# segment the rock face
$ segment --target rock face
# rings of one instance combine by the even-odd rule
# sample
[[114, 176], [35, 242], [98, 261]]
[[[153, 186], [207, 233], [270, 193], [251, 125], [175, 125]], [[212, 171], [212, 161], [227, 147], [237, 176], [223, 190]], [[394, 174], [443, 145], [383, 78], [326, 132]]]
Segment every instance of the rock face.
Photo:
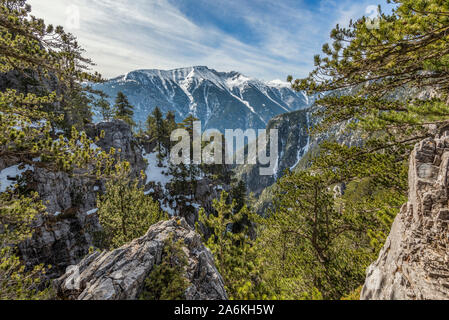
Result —
[[409, 201], [402, 208], [395, 220], [392, 229], [384, 247], [381, 251], [378, 260], [368, 268], [366, 281], [361, 294], [361, 299], [449, 299], [449, 180], [449, 132], [447, 131], [433, 139], [426, 139], [416, 146], [411, 156], [409, 174]]
[[[267, 127], [267, 132], [272, 129], [277, 129], [279, 137], [278, 148], [278, 158], [273, 175], [264, 176], [260, 174], [260, 164], [247, 164], [237, 166], [236, 171], [238, 177], [246, 182], [248, 190], [256, 195], [260, 195], [264, 189], [274, 184], [278, 178], [282, 177], [286, 169], [293, 169], [308, 150], [309, 142], [309, 136], [308, 132], [309, 126], [309, 110], [301, 110], [280, 115], [270, 120]], [[267, 164], [262, 167], [268, 167]]]
[[88, 131], [89, 136], [94, 137], [99, 137], [103, 130], [105, 134], [104, 139], [100, 139], [97, 143], [99, 147], [107, 151], [109, 151], [112, 147], [116, 149], [116, 151], [121, 150], [120, 155], [121, 159], [129, 162], [132, 169], [132, 172], [135, 177], [139, 176], [141, 170], [145, 170], [146, 164], [142, 156], [142, 151], [136, 138], [134, 137], [130, 126], [123, 121], [119, 120], [115, 120], [108, 122], [102, 122], [92, 126]]
[[174, 242], [183, 239], [185, 246], [185, 251], [188, 257], [186, 276], [191, 285], [186, 292], [186, 299], [191, 300], [226, 300], [227, 296], [222, 278], [215, 267], [212, 255], [204, 246], [199, 235], [190, 228], [184, 219], [179, 220], [173, 219], [168, 221], [160, 222], [149, 229], [146, 235], [110, 252], [95, 253], [87, 257], [77, 265], [68, 267], [66, 273], [54, 282], [58, 297], [63, 299], [96, 300], [128, 300], [138, 298], [144, 284], [145, 278], [150, 274], [154, 267], [161, 262], [165, 240], [173, 235]]
[[[98, 218], [95, 213], [97, 193], [105, 190], [102, 182], [79, 176], [70, 176], [64, 172], [53, 172], [36, 162], [33, 169], [27, 173], [27, 187], [37, 192], [47, 209], [48, 216], [37, 218], [34, 236], [20, 245], [20, 253], [27, 266], [31, 267], [41, 263], [52, 266], [47, 276], [51, 278], [59, 276], [64, 273], [67, 266], [78, 263], [88, 252], [90, 247], [94, 245], [94, 233], [100, 230]], [[96, 143], [97, 145], [107, 151], [113, 146], [116, 150], [121, 149], [121, 158], [130, 162], [134, 176], [138, 176], [141, 170], [145, 170], [146, 164], [136, 141], [129, 126], [121, 120], [105, 123], [100, 123], [88, 129], [88, 135], [92, 137], [99, 136], [101, 131], [105, 131], [105, 137]]]
[[32, 238], [20, 244], [19, 248], [21, 256], [29, 268], [39, 264], [44, 264], [51, 267], [46, 276], [49, 278], [57, 277], [63, 273], [68, 265], [76, 263], [82, 259], [88, 252], [90, 247], [94, 245], [93, 234], [100, 229], [97, 215], [90, 215], [83, 212], [72, 212], [74, 213], [57, 216], [49, 216], [39, 218]]

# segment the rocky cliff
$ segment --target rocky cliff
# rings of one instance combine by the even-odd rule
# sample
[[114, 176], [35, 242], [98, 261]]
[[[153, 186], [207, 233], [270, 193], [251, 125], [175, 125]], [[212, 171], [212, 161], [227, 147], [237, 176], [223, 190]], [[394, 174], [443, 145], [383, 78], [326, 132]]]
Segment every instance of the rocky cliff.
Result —
[[188, 225], [184, 219], [173, 219], [168, 221], [158, 223], [150, 228], [146, 235], [110, 252], [96, 252], [82, 260], [78, 265], [69, 267], [66, 274], [53, 282], [60, 299], [85, 300], [128, 300], [138, 298], [143, 288], [145, 280], [156, 265], [160, 264], [166, 240], [172, 235], [174, 241], [182, 240], [185, 246], [184, 250], [188, 258], [188, 262], [185, 275], [191, 285], [184, 294], [187, 300], [226, 300], [227, 296], [222, 277], [215, 268], [213, 256], [204, 246], [201, 241], [201, 237]]
[[433, 139], [427, 139], [418, 144], [411, 155], [409, 173], [409, 201], [402, 208], [395, 220], [386, 243], [380, 253], [377, 261], [368, 268], [366, 281], [361, 294], [361, 299], [365, 300], [374, 299], [378, 300], [405, 299], [449, 299], [449, 142], [449, 130]]
[[[95, 212], [97, 195], [104, 190], [104, 182], [78, 176], [71, 176], [64, 172], [54, 172], [36, 160], [23, 175], [28, 189], [36, 191], [47, 208], [48, 215], [38, 217], [34, 225], [35, 231], [33, 237], [20, 245], [20, 253], [27, 266], [32, 266], [43, 263], [52, 266], [47, 276], [51, 277], [58, 276], [63, 273], [67, 266], [79, 262], [88, 252], [90, 247], [94, 245], [93, 234], [101, 229]], [[105, 137], [98, 142], [98, 146], [108, 151], [111, 147], [122, 150], [121, 155], [122, 159], [130, 162], [134, 175], [138, 176], [141, 170], [145, 170], [146, 165], [136, 141], [128, 125], [121, 121], [115, 121], [108, 123], [101, 123], [87, 129], [88, 133], [91, 137], [99, 136], [101, 131], [105, 131]]]
[[315, 106], [307, 109], [286, 113], [278, 116], [270, 120], [266, 130], [275, 129], [279, 130], [278, 156], [276, 167], [273, 175], [265, 176], [260, 176], [259, 171], [260, 165], [240, 165], [236, 166], [235, 170], [237, 178], [246, 182], [248, 191], [253, 193], [258, 198], [255, 204], [256, 212], [263, 213], [272, 205], [274, 188], [276, 188], [276, 183], [284, 174], [287, 169], [293, 171], [307, 168], [312, 157], [319, 152], [319, 145], [324, 141], [332, 141], [349, 146], [361, 145], [362, 141], [360, 135], [352, 131], [347, 130], [348, 122], [338, 124], [331, 127], [323, 133], [315, 133], [311, 132], [315, 126], [319, 124], [321, 120], [317, 115], [320, 106]]
[[274, 184], [278, 178], [282, 177], [286, 169], [293, 170], [297, 165], [307, 151], [309, 146], [309, 110], [301, 110], [280, 115], [270, 120], [266, 129], [268, 133], [272, 129], [277, 129], [279, 134], [278, 147], [278, 156], [277, 161], [273, 175], [264, 176], [260, 175], [260, 164], [253, 165], [249, 164], [237, 166], [236, 171], [238, 178], [246, 182], [248, 190], [256, 195], [260, 194], [268, 187]]
[[[47, 275], [51, 279], [64, 273], [67, 266], [77, 264], [88, 252], [90, 247], [95, 247], [95, 235], [101, 228], [96, 212], [97, 202], [97, 196], [105, 191], [104, 181], [76, 175], [72, 176], [64, 172], [54, 172], [37, 159], [33, 159], [25, 168], [21, 176], [7, 176], [13, 180], [23, 180], [23, 186], [28, 190], [36, 191], [47, 208], [47, 215], [37, 217], [34, 227], [35, 231], [32, 238], [20, 244], [20, 254], [28, 267], [43, 264], [52, 266]], [[194, 197], [183, 207], [173, 199], [166, 187], [170, 182], [172, 178], [168, 173], [168, 167], [158, 167], [156, 153], [151, 153], [151, 147], [146, 148], [134, 136], [129, 126], [121, 120], [115, 120], [111, 122], [102, 122], [95, 125], [90, 125], [85, 129], [89, 137], [98, 137], [103, 130], [105, 136], [93, 146], [108, 151], [112, 148], [120, 151], [120, 158], [129, 162], [132, 169], [132, 176], [139, 177], [142, 170], [147, 176], [146, 187], [147, 195], [160, 202], [162, 209], [172, 215], [179, 215], [185, 218], [190, 226], [194, 226], [197, 220], [199, 208], [203, 207], [211, 213], [213, 200], [220, 197], [221, 190], [229, 191], [229, 185], [221, 181], [212, 181], [207, 178], [202, 178], [198, 181]], [[20, 163], [20, 158], [0, 159], [0, 173]]]

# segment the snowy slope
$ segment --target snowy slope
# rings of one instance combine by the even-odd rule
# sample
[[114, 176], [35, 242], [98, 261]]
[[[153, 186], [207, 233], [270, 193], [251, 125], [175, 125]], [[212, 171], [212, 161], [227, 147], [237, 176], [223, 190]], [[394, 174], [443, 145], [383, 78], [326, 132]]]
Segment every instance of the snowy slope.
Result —
[[162, 70], [137, 70], [111, 80], [105, 83], [94, 85], [94, 89], [101, 89], [110, 96], [110, 101], [113, 102], [117, 92], [123, 91], [135, 108], [135, 121], [142, 124], [157, 105], [163, 112], [174, 111], [179, 122], [192, 113], [201, 120], [205, 129], [217, 129], [221, 131], [225, 129], [245, 129], [249, 128], [264, 129], [270, 119], [280, 114], [310, 107], [310, 100], [305, 93], [292, 91], [288, 83], [277, 80], [266, 83], [243, 75], [237, 72], [219, 72], [204, 66], [197, 66], [166, 71]]

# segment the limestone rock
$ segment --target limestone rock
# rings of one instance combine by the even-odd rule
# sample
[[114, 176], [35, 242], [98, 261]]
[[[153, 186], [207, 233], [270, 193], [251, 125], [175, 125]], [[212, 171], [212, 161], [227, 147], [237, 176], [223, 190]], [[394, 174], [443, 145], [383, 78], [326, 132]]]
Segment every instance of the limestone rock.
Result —
[[277, 179], [282, 177], [286, 169], [293, 169], [298, 163], [302, 156], [306, 153], [310, 141], [307, 129], [310, 127], [309, 110], [300, 110], [280, 115], [270, 120], [267, 126], [267, 133], [273, 129], [278, 130], [278, 135], [279, 139], [278, 146], [278, 158], [273, 175], [260, 175], [260, 167], [268, 167], [268, 165], [254, 164], [237, 165], [236, 170], [237, 178], [245, 181], [249, 192], [253, 192], [257, 196], [261, 194], [264, 190], [275, 183]]
[[[35, 225], [35, 232], [33, 237], [20, 245], [20, 253], [27, 266], [31, 267], [42, 263], [53, 266], [47, 275], [50, 278], [57, 277], [64, 273], [67, 266], [78, 263], [88, 252], [90, 247], [95, 245], [93, 240], [95, 232], [101, 230], [98, 218], [95, 213], [96, 203], [98, 192], [104, 191], [104, 182], [76, 175], [72, 176], [64, 172], [54, 172], [36, 162], [33, 170], [27, 173], [27, 188], [36, 191], [47, 208], [48, 216], [38, 218]], [[100, 136], [101, 131], [105, 131], [105, 137], [97, 142], [97, 146], [107, 151], [112, 147], [121, 151], [120, 155], [122, 159], [130, 162], [135, 177], [140, 176], [140, 170], [144, 170], [146, 165], [139, 147], [129, 126], [122, 121], [116, 121], [110, 122], [105, 122], [90, 126], [86, 131], [90, 137]]]
[[409, 173], [409, 201], [402, 208], [395, 220], [385, 245], [381, 251], [377, 261], [368, 268], [366, 281], [361, 294], [361, 299], [367, 300], [372, 299], [380, 300], [387, 299], [449, 299], [449, 211], [448, 207], [449, 199], [449, 131], [433, 139], [427, 139], [418, 144], [411, 155]]
[[90, 137], [99, 137], [103, 130], [105, 134], [104, 139], [100, 139], [96, 144], [105, 151], [109, 151], [113, 147], [116, 151], [120, 150], [120, 157], [121, 159], [129, 162], [135, 177], [139, 177], [141, 170], [145, 170], [146, 164], [142, 156], [142, 151], [136, 138], [134, 137], [130, 126], [121, 120], [114, 120], [110, 122], [101, 122], [92, 126], [87, 130]]
[[58, 297], [63, 299], [96, 300], [128, 300], [138, 298], [144, 284], [145, 279], [161, 261], [165, 241], [172, 234], [175, 241], [182, 239], [185, 245], [188, 261], [186, 275], [191, 285], [186, 292], [186, 299], [191, 300], [225, 300], [227, 296], [222, 278], [215, 267], [213, 257], [208, 249], [202, 244], [200, 236], [189, 226], [184, 219], [179, 220], [174, 219], [167, 221], [160, 222], [149, 228], [146, 235], [113, 251], [100, 253], [96, 252], [82, 260], [78, 265], [68, 267], [66, 274], [54, 281]]

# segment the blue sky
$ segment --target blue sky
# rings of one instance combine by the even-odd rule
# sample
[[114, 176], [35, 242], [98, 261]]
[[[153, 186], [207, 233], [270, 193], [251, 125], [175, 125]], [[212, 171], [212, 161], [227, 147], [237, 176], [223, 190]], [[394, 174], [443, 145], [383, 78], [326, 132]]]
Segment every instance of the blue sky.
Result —
[[102, 73], [105, 78], [114, 77], [136, 69], [170, 69], [198, 65], [206, 65], [220, 71], [239, 71], [248, 76], [266, 80], [280, 79], [284, 81], [289, 74], [299, 77], [306, 76], [313, 67], [313, 56], [321, 51], [322, 45], [328, 41], [330, 31], [336, 24], [347, 25], [351, 18], [357, 18], [370, 13], [369, 9], [379, 4], [388, 11], [384, 0], [191, 0], [28, 0], [33, 8], [33, 14], [44, 18], [47, 22], [64, 26], [67, 30], [78, 36], [80, 42], [87, 51], [87, 55], [97, 64], [96, 69]]

